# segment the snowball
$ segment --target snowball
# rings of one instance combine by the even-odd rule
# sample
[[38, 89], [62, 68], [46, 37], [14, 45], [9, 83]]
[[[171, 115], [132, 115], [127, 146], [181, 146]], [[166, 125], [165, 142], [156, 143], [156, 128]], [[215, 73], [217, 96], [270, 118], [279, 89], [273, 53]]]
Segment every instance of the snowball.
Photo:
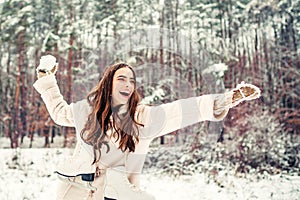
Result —
[[47, 70], [50, 71], [56, 64], [56, 58], [54, 56], [50, 55], [45, 55], [47, 56], [42, 56], [40, 60], [40, 63], [37, 69]]

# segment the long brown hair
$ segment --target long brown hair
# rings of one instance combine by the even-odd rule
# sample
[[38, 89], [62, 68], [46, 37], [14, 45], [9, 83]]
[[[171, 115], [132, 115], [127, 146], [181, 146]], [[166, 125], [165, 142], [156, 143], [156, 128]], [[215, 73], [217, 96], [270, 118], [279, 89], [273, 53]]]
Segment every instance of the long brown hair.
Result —
[[[89, 114], [88, 119], [81, 133], [82, 139], [88, 144], [93, 145], [94, 155], [94, 163], [100, 159], [101, 155], [101, 149], [104, 144], [107, 148], [107, 153], [109, 149], [108, 141], [104, 139], [106, 139], [107, 131], [110, 129], [116, 131], [112, 134], [116, 134], [117, 138], [119, 140], [119, 148], [123, 151], [129, 150], [129, 152], [135, 152], [135, 143], [139, 142], [139, 132], [138, 125], [143, 126], [135, 120], [135, 114], [137, 106], [140, 101], [140, 97], [136, 89], [136, 82], [135, 84], [133, 93], [129, 100], [128, 105], [128, 111], [120, 116], [118, 114], [118, 107], [113, 108], [111, 102], [112, 89], [113, 79], [115, 73], [118, 69], [126, 67], [130, 69], [133, 73], [135, 80], [136, 78], [135, 73], [131, 66], [125, 63], [118, 63], [108, 67], [104, 73], [103, 77], [99, 82], [97, 86], [87, 95], [87, 100], [89, 104], [92, 108], [92, 112]], [[100, 154], [97, 157], [97, 151]]]

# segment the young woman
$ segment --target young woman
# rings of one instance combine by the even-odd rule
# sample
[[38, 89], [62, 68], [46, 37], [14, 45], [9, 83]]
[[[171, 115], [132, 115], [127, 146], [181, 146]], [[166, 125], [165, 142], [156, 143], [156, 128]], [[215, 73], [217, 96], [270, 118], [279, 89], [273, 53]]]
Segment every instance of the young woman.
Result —
[[157, 106], [141, 105], [139, 95], [136, 89], [136, 77], [133, 68], [125, 63], [118, 63], [108, 67], [98, 85], [90, 92], [85, 100], [69, 104], [63, 99], [55, 78], [57, 67], [56, 60], [52, 55], [41, 57], [40, 64], [37, 69], [38, 79], [34, 84], [35, 89], [39, 92], [52, 118], [58, 125], [76, 127], [77, 144], [72, 157], [57, 167], [57, 173], [61, 179], [66, 181], [60, 182], [57, 192], [57, 199], [92, 199], [145, 200], [156, 199], [151, 195], [138, 189], [139, 185], [139, 178], [150, 143], [153, 139], [190, 125], [207, 120], [215, 121], [224, 119], [229, 109], [243, 101], [258, 98], [261, 90], [250, 84], [241, 84], [235, 89], [224, 94], [214, 94], [188, 98]]

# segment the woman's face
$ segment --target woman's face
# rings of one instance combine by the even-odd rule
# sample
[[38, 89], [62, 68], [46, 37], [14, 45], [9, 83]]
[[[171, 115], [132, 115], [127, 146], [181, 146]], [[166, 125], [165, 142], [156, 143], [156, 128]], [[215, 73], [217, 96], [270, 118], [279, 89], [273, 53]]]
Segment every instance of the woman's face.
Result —
[[115, 106], [127, 104], [135, 88], [135, 81], [133, 73], [130, 68], [126, 67], [124, 67], [117, 70], [114, 75], [112, 85], [112, 106], [116, 107]]

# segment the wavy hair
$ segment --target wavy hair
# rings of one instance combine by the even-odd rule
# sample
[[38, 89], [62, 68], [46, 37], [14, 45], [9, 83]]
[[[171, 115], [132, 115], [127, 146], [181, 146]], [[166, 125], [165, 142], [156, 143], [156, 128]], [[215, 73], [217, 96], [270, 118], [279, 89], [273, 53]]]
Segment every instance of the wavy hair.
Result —
[[[138, 126], [143, 126], [143, 124], [138, 123], [135, 119], [135, 114], [138, 104], [140, 101], [140, 96], [136, 89], [136, 83], [135, 83], [133, 92], [128, 102], [128, 111], [121, 115], [117, 114], [120, 107], [112, 107], [111, 99], [112, 91], [113, 78], [115, 73], [118, 69], [126, 67], [130, 69], [134, 75], [134, 79], [136, 79], [135, 73], [131, 66], [125, 63], [118, 63], [108, 67], [105, 72], [103, 76], [96, 87], [87, 95], [87, 100], [89, 104], [92, 108], [92, 112], [88, 116], [86, 124], [81, 132], [81, 136], [84, 141], [89, 145], [93, 146], [94, 154], [94, 163], [100, 159], [101, 155], [101, 149], [104, 144], [107, 148], [107, 152], [110, 150], [106, 136], [107, 136], [107, 131], [110, 129], [115, 132], [111, 133], [118, 137], [117, 138], [116, 141], [120, 140], [119, 143], [119, 148], [123, 151], [129, 150], [129, 152], [135, 152], [135, 144], [139, 142], [139, 131]], [[97, 152], [99, 153], [97, 157]]]

